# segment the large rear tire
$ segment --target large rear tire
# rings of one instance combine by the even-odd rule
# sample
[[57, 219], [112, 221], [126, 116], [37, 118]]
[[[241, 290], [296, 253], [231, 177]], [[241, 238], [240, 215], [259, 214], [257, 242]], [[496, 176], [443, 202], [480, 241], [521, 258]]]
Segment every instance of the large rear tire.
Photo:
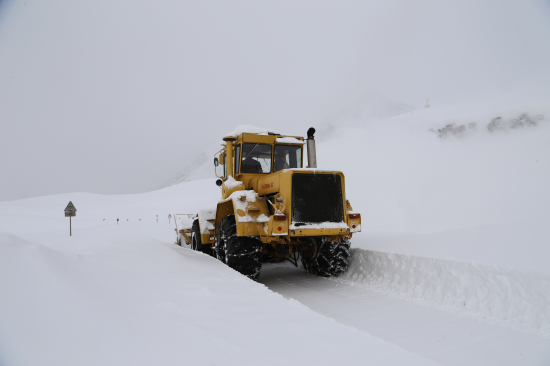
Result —
[[211, 246], [210, 244], [202, 244], [201, 237], [200, 229], [198, 220], [194, 220], [192, 227], [192, 236], [191, 249], [194, 250], [202, 252], [209, 255], [212, 255], [212, 251]]
[[349, 264], [350, 252], [350, 241], [346, 239], [333, 242], [327, 240], [327, 237], [322, 237], [316, 244], [316, 250], [314, 254], [308, 253], [301, 253], [301, 262], [307, 272], [314, 275], [324, 277], [336, 277], [345, 272]]
[[218, 259], [242, 274], [254, 280], [259, 277], [261, 267], [262, 251], [262, 244], [260, 240], [252, 237], [237, 237], [235, 216], [233, 214], [224, 217], [221, 221], [216, 236], [216, 255]]

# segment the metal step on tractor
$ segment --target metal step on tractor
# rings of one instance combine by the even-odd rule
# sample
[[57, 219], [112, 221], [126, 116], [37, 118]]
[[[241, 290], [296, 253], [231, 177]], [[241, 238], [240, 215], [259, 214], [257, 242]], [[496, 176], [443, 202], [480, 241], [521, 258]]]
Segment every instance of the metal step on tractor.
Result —
[[[215, 172], [219, 165], [223, 165], [223, 176], [218, 176], [217, 185], [221, 187], [221, 199], [214, 208], [202, 210], [193, 216], [190, 224], [176, 229], [178, 236], [177, 241], [181, 246], [182, 240], [193, 249], [214, 256], [227, 265], [252, 279], [257, 279], [263, 262], [289, 260], [298, 266], [298, 258], [307, 272], [315, 275], [327, 277], [341, 275], [348, 266], [350, 254], [350, 240], [353, 234], [361, 231], [361, 215], [354, 211], [346, 198], [344, 173], [317, 169], [314, 134], [316, 129], [309, 128], [305, 142], [303, 137], [283, 135], [271, 132], [259, 133], [235, 133], [223, 138], [224, 147], [214, 155]], [[303, 167], [304, 146], [307, 142], [308, 167]]]

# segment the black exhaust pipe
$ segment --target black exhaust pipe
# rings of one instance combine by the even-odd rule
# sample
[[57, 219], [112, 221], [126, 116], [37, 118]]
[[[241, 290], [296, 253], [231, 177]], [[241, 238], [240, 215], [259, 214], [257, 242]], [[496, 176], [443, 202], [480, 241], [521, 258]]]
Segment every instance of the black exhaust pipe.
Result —
[[315, 131], [316, 130], [312, 127], [308, 129], [307, 134], [308, 138], [307, 143], [308, 165], [307, 168], [317, 168], [316, 156], [316, 152], [314, 136]]

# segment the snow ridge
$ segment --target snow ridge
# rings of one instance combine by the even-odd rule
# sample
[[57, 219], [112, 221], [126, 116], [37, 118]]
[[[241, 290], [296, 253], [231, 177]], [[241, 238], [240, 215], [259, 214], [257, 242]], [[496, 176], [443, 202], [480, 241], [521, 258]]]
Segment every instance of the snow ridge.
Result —
[[349, 268], [346, 273], [333, 280], [356, 283], [366, 286], [371, 290], [456, 314], [465, 316], [522, 331], [543, 335], [550, 336], [550, 275], [532, 270], [413, 256], [402, 254], [389, 253], [360, 249], [353, 249]]

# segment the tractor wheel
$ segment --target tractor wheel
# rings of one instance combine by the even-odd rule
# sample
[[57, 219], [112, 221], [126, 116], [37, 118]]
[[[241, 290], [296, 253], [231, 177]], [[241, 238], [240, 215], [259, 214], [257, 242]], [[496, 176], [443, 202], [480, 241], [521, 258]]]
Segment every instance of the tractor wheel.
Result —
[[[190, 234], [192, 235], [191, 239], [192, 239], [190, 244], [191, 250], [197, 251], [195, 250], [197, 250], [197, 246], [195, 237], [195, 233]], [[200, 241], [200, 238], [199, 239]]]
[[262, 251], [262, 244], [260, 240], [252, 237], [237, 237], [236, 230], [236, 223], [234, 215], [228, 215], [221, 220], [216, 237], [216, 254], [218, 259], [242, 274], [247, 276], [252, 279], [256, 280], [259, 276], [261, 267]]
[[348, 239], [332, 242], [327, 240], [327, 237], [322, 237], [316, 244], [316, 253], [301, 253], [301, 261], [306, 271], [314, 275], [324, 277], [336, 277], [343, 273], [348, 267], [350, 255], [350, 243]]
[[210, 244], [202, 244], [201, 240], [201, 236], [198, 219], [193, 222], [192, 229], [192, 236], [191, 249], [194, 250], [198, 251], [211, 255], [212, 252]]

